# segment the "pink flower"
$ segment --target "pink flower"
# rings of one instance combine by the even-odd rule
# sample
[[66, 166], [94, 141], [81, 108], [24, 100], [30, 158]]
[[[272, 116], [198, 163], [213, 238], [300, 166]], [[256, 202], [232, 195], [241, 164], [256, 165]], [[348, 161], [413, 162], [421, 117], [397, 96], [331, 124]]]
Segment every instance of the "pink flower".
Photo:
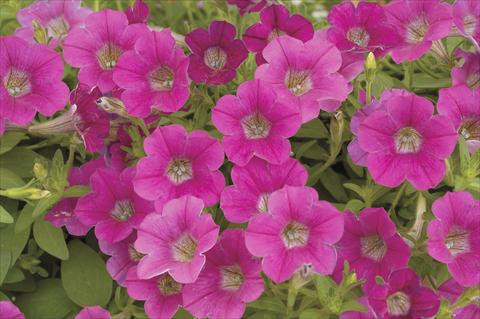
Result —
[[262, 269], [267, 276], [277, 283], [288, 279], [305, 264], [313, 265], [313, 270], [321, 275], [331, 274], [334, 269], [337, 259], [337, 254], [333, 246], [342, 237], [343, 229], [343, 215], [327, 201], [318, 201], [316, 190], [306, 187], [296, 187], [287, 185], [283, 189], [275, 191], [269, 196], [268, 213], [255, 216], [251, 220], [245, 234], [247, 248], [254, 256], [263, 257]]
[[[460, 296], [464, 293], [465, 289], [452, 278], [451, 278], [446, 281], [439, 287], [437, 291], [440, 296], [448, 300], [451, 304], [455, 304]], [[480, 305], [476, 301], [473, 296], [470, 304], [465, 305], [467, 306], [457, 308], [453, 312], [453, 319], [469, 319], [476, 318], [480, 317]]]
[[141, 198], [133, 191], [132, 179], [135, 173], [135, 168], [128, 168], [120, 173], [110, 168], [106, 169], [98, 169], [90, 178], [92, 192], [79, 199], [75, 211], [80, 221], [87, 226], [95, 226], [95, 235], [100, 240], [112, 243], [118, 242], [128, 237], [135, 228], [136, 230], [147, 214], [151, 213], [154, 209], [152, 203]]
[[377, 56], [383, 56], [398, 40], [395, 30], [391, 27], [387, 21], [383, 7], [376, 3], [362, 1], [356, 5], [351, 2], [344, 2], [337, 5], [333, 6], [328, 16], [328, 20], [331, 26], [328, 30], [328, 39], [332, 42], [342, 51], [352, 51], [361, 53], [368, 52], [372, 52]]
[[216, 139], [210, 137], [206, 131], [193, 131], [189, 135], [181, 125], [170, 125], [157, 128], [144, 142], [144, 146], [147, 156], [141, 159], [137, 165], [137, 174], [133, 181], [136, 193], [148, 200], [155, 200], [156, 209], [160, 211], [163, 204], [171, 199], [177, 198], [186, 195], [192, 195], [201, 198], [207, 207], [213, 205], [218, 202], [225, 183], [224, 175], [218, 170], [224, 161], [223, 149]]
[[470, 287], [480, 284], [480, 249], [480, 201], [474, 199], [470, 193], [466, 192], [448, 192], [442, 197], [436, 200], [432, 206], [432, 211], [436, 219], [430, 222], [427, 229], [428, 239], [427, 245], [428, 253], [435, 259], [447, 265], [450, 273], [455, 280], [462, 285]]
[[439, 113], [448, 117], [458, 131], [466, 141], [469, 152], [473, 153], [480, 148], [480, 108], [478, 104], [480, 100], [480, 88], [472, 90], [463, 84], [452, 88], [445, 88], [440, 90], [437, 108]]
[[206, 254], [207, 260], [204, 268], [196, 282], [185, 285], [183, 293], [184, 306], [190, 313], [199, 318], [222, 319], [227, 318], [232, 319], [243, 317], [246, 303], [251, 302], [259, 298], [264, 289], [264, 283], [260, 274], [261, 268], [260, 261], [252, 256], [245, 247], [244, 231], [237, 229], [228, 229], [223, 232], [220, 241]]
[[273, 84], [274, 90], [279, 98], [286, 99], [286, 103], [297, 106], [301, 114], [303, 123], [317, 117], [321, 109], [330, 112], [336, 110], [349, 93], [347, 82], [338, 72], [342, 64], [342, 58], [339, 50], [331, 43], [325, 39], [318, 37], [305, 43], [299, 40], [286, 36], [281, 36], [272, 40], [263, 51], [263, 56], [267, 62], [258, 67], [254, 77]]
[[271, 84], [258, 80], [251, 80], [243, 83], [237, 88], [237, 96], [227, 95], [222, 97], [212, 111], [212, 122], [219, 131], [224, 134], [222, 142], [228, 159], [237, 165], [244, 166], [255, 156], [259, 157], [273, 164], [280, 164], [288, 159], [291, 149], [288, 139], [296, 133], [301, 125], [298, 111], [295, 107], [280, 101]]
[[420, 279], [412, 269], [401, 269], [393, 272], [384, 285], [377, 285], [370, 291], [368, 296], [370, 305], [375, 311], [378, 318], [387, 319], [401, 318], [416, 319], [432, 317], [437, 313], [440, 305], [440, 301], [438, 296], [431, 289], [420, 286]]
[[416, 0], [395, 0], [384, 6], [387, 16], [388, 22], [392, 24], [396, 30], [399, 36], [398, 43], [392, 50], [392, 57], [396, 63], [400, 63], [404, 61], [413, 61], [419, 58], [431, 48], [433, 42], [448, 36], [453, 23], [452, 18], [452, 10], [450, 4], [437, 0], [420, 1]]
[[432, 115], [434, 107], [429, 100], [403, 90], [395, 90], [381, 98], [382, 107], [365, 118], [360, 125], [358, 133], [359, 145], [367, 153], [367, 166], [375, 182], [390, 187], [395, 187], [401, 184], [404, 180], [408, 180], [416, 189], [424, 190], [437, 186], [443, 178], [446, 170], [444, 161], [453, 152], [457, 139], [456, 131], [448, 118], [440, 115]]
[[62, 43], [63, 40], [70, 30], [77, 26], [83, 26], [85, 18], [92, 12], [89, 8], [81, 7], [81, 0], [39, 0], [34, 2], [30, 5], [18, 11], [17, 18], [22, 26], [14, 33], [31, 44], [35, 44], [32, 22], [36, 20], [42, 27], [46, 29], [47, 36], [50, 40], [48, 46], [54, 48]]
[[140, 278], [151, 278], [168, 272], [175, 281], [182, 283], [191, 283], [196, 280], [205, 263], [204, 253], [211, 249], [215, 244], [218, 234], [219, 228], [208, 213], [202, 214], [204, 206], [202, 200], [192, 196], [184, 196], [166, 203], [161, 214], [150, 214], [142, 224], [138, 232], [138, 237], [135, 243], [135, 249], [139, 252], [147, 255], [140, 260], [137, 272]]
[[107, 9], [92, 13], [85, 19], [85, 27], [83, 28], [77, 26], [70, 31], [64, 41], [64, 57], [67, 63], [80, 69], [78, 76], [79, 81], [92, 87], [97, 85], [103, 93], [112, 90], [115, 85], [112, 78], [113, 72], [120, 56], [122, 53], [132, 49], [138, 37], [149, 30], [144, 24], [134, 24], [129, 26], [127, 17], [124, 13]]
[[198, 28], [189, 33], [185, 37], [185, 41], [193, 53], [189, 56], [190, 60], [190, 64], [188, 68], [188, 73], [191, 79], [197, 83], [205, 83], [213, 85], [220, 85], [225, 84], [233, 80], [236, 75], [236, 70], [241, 63], [247, 58], [248, 52], [241, 40], [235, 39], [236, 30], [233, 25], [225, 21], [213, 21], [209, 26], [208, 30], [202, 28]]
[[1, 319], [25, 319], [25, 317], [23, 313], [19, 310], [17, 306], [10, 301], [8, 300], [4, 300], [0, 301], [0, 314], [2, 315]]
[[247, 29], [243, 35], [243, 39], [248, 49], [252, 52], [256, 53], [257, 66], [266, 62], [262, 55], [262, 51], [272, 39], [281, 35], [288, 35], [304, 42], [312, 39], [314, 32], [312, 24], [303, 16], [296, 14], [291, 16], [287, 8], [281, 5], [273, 5], [261, 11], [260, 16], [261, 22], [254, 24]]
[[64, 107], [68, 99], [69, 91], [67, 86], [62, 80], [64, 72], [63, 62], [59, 54], [43, 45], [35, 44], [30, 45], [20, 38], [13, 36], [1, 36], [0, 41], [0, 76], [4, 85], [0, 85], [0, 117], [18, 125], [24, 125], [31, 122], [37, 111], [46, 116], [50, 116]]
[[181, 48], [177, 46], [168, 28], [160, 32], [149, 31], [139, 38], [135, 44], [134, 49], [123, 54], [120, 58], [114, 73], [114, 80], [120, 87], [126, 89], [121, 95], [129, 114], [146, 118], [154, 108], [169, 113], [177, 111], [182, 107], [189, 97], [189, 84], [187, 76], [187, 70], [189, 61]]
[[106, 310], [99, 306], [89, 306], [91, 307], [86, 307], [81, 310], [75, 317], [75, 319], [111, 319], [111, 317], [110, 313]]
[[451, 69], [452, 85], [454, 86], [462, 84], [466, 85], [472, 89], [476, 89], [480, 87], [480, 52], [466, 52], [459, 49], [454, 50], [454, 56], [463, 59], [463, 64], [459, 67], [455, 67]]
[[453, 22], [460, 32], [462, 34], [473, 42], [478, 51], [480, 48], [480, 3], [476, 0], [456, 0], [453, 5]]
[[246, 166], [242, 167], [238, 166], [234, 166], [231, 172], [231, 177], [233, 181], [234, 185], [226, 187], [221, 194], [220, 206], [226, 217], [230, 222], [237, 223], [241, 223], [248, 222], [251, 217], [268, 211], [268, 203], [270, 194], [275, 191], [282, 188], [286, 185], [297, 186], [304, 186], [308, 177], [307, 171], [297, 160], [290, 158], [281, 164], [277, 165], [271, 164], [259, 158], [253, 158]]
[[237, 6], [240, 10], [240, 15], [244, 15], [245, 13], [256, 12], [260, 11], [266, 6], [267, 2], [267, 0], [227, 0], [228, 4]]
[[173, 317], [179, 307], [182, 303], [182, 293], [183, 285], [177, 282], [167, 273], [147, 279], [140, 279], [137, 274], [137, 267], [133, 267], [128, 273], [125, 282], [129, 296], [137, 300], [145, 300], [144, 309], [149, 318], [154, 319], [168, 319]]
[[149, 13], [149, 8], [147, 4], [142, 1], [144, 0], [135, 0], [135, 1], [132, 6], [125, 10], [125, 15], [126, 15], [129, 22], [129, 24], [142, 23], [146, 24], [148, 19]]

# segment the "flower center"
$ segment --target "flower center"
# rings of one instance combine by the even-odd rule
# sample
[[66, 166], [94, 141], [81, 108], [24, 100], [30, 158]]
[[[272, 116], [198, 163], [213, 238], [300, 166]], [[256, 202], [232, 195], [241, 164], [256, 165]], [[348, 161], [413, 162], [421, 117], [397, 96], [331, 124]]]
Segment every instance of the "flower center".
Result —
[[128, 246], [128, 250], [129, 256], [132, 261], [137, 262], [141, 260], [141, 259], [146, 255], [139, 252], [135, 249], [133, 244], [129, 244]]
[[100, 67], [104, 70], [109, 70], [113, 69], [116, 65], [118, 59], [122, 53], [122, 49], [117, 46], [109, 42], [96, 52], [98, 63], [99, 61]]
[[241, 122], [246, 139], [259, 139], [267, 137], [271, 128], [271, 124], [265, 117], [258, 113], [253, 114], [248, 116], [244, 118]]
[[394, 316], [404, 316], [408, 315], [411, 305], [410, 299], [409, 296], [404, 293], [399, 291], [391, 295], [387, 298], [387, 310], [389, 315]]
[[64, 37], [68, 32], [69, 28], [69, 25], [67, 21], [62, 17], [58, 17], [49, 21], [47, 25], [47, 30], [49, 35], [56, 39], [60, 39]]
[[394, 138], [395, 144], [395, 148], [397, 153], [402, 154], [417, 153], [420, 149], [421, 144], [422, 142], [422, 138], [419, 132], [414, 129], [415, 128], [410, 127], [406, 127], [401, 129], [395, 134]]
[[385, 255], [387, 251], [387, 247], [384, 242], [379, 236], [375, 235], [363, 237], [360, 240], [361, 252], [363, 256], [367, 257], [374, 260], [374, 261], [378, 261], [382, 260]]
[[183, 183], [191, 179], [193, 175], [192, 165], [190, 161], [186, 159], [173, 159], [170, 163], [167, 168], [166, 174], [173, 183], [178, 185]]
[[261, 195], [260, 193], [259, 199], [257, 205], [257, 210], [262, 213], [267, 213], [268, 211], [268, 202], [269, 194], [267, 193], [262, 193]]
[[172, 70], [166, 66], [160, 66], [160, 67], [150, 73], [148, 77], [151, 85], [152, 89], [159, 91], [167, 91], [171, 89], [173, 85], [174, 74]]
[[191, 236], [190, 234], [184, 234], [173, 244], [172, 248], [173, 252], [173, 256], [176, 261], [183, 262], [190, 262], [193, 258], [195, 254], [197, 243]]
[[299, 223], [295, 221], [292, 221], [286, 225], [282, 232], [282, 239], [284, 244], [287, 249], [290, 249], [296, 247], [303, 246], [307, 243], [309, 231], [307, 227], [303, 224]]
[[118, 201], [116, 202], [114, 207], [110, 213], [111, 216], [116, 220], [120, 222], [123, 222], [128, 220], [134, 213], [134, 209], [130, 201], [128, 200], [121, 200], [123, 201]]
[[364, 28], [359, 27], [356, 27], [349, 29], [347, 33], [347, 39], [351, 42], [360, 47], [365, 47], [369, 44], [370, 37], [368, 33]]
[[31, 92], [31, 85], [28, 73], [12, 68], [3, 79], [4, 86], [10, 96], [15, 97], [19, 97], [27, 94]]
[[469, 14], [465, 16], [463, 20], [464, 30], [465, 34], [469, 35], [467, 36], [472, 36], [475, 30], [476, 24], [476, 20], [475, 16]]
[[462, 124], [459, 129], [460, 134], [467, 140], [480, 140], [480, 118], [466, 118], [462, 123]]
[[406, 39], [408, 43], [412, 43], [414, 44], [422, 42], [424, 37], [429, 29], [429, 27], [428, 23], [425, 18], [420, 18], [416, 20], [415, 20], [407, 25], [406, 30]]
[[476, 72], [476, 73], [469, 74], [466, 81], [468, 86], [472, 89], [475, 89], [480, 87], [480, 73]]
[[278, 37], [287, 34], [281, 30], [277, 29], [279, 28], [274, 28], [270, 33], [268, 37], [267, 36], [267, 41], [269, 42]]
[[285, 84], [292, 93], [296, 96], [300, 96], [306, 93], [312, 89], [312, 82], [310, 78], [310, 75], [308, 71], [301, 71], [291, 70], [287, 72], [285, 80]]
[[445, 245], [451, 254], [455, 256], [462, 253], [466, 253], [470, 251], [469, 232], [458, 227], [454, 226], [450, 231], [445, 240]]
[[204, 63], [211, 69], [215, 71], [219, 71], [223, 69], [225, 66], [227, 62], [227, 55], [225, 51], [219, 47], [209, 47], [204, 53]]
[[243, 283], [244, 281], [244, 277], [242, 272], [239, 266], [237, 265], [232, 265], [234, 266], [229, 266], [221, 268], [221, 287], [226, 290], [231, 290], [235, 291], [239, 289]]
[[161, 276], [157, 282], [157, 286], [159, 290], [163, 296], [168, 296], [176, 294], [181, 292], [182, 288], [182, 285], [174, 280], [168, 273]]

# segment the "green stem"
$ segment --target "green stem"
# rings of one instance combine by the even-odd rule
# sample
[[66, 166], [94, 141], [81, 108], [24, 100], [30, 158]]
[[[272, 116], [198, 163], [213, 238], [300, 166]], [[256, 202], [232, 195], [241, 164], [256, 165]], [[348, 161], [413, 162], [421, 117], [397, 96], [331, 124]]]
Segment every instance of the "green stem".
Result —
[[69, 153], [67, 161], [67, 171], [69, 171], [73, 165], [74, 158], [76, 146], [75, 144], [71, 143], [69, 146]]
[[298, 292], [298, 290], [294, 287], [293, 282], [293, 280], [290, 280], [288, 293], [287, 300], [287, 308], [286, 319], [291, 318], [293, 312], [293, 308], [295, 304], [296, 299]]
[[337, 151], [335, 154], [330, 155], [326, 162], [322, 165], [316, 164], [312, 169], [312, 173], [309, 177], [308, 185], [314, 185], [325, 170], [329, 168], [335, 161], [335, 160], [338, 153]]
[[440, 79], [440, 77], [433, 72], [429, 70], [429, 69], [420, 59], [415, 61], [417, 66], [418, 66], [421, 71], [428, 74], [429, 75], [433, 78], [438, 79]]
[[371, 81], [366, 81], [366, 105], [370, 104], [371, 103], [372, 95], [371, 93], [372, 89], [373, 80]]
[[397, 192], [396, 196], [395, 197], [389, 210], [390, 213], [394, 212], [398, 203], [404, 192], [407, 184], [407, 182], [403, 182], [403, 183]]
[[413, 65], [413, 63], [409, 62], [405, 62], [403, 63], [404, 71], [404, 77], [403, 82], [407, 89], [410, 90], [412, 89], [413, 77], [414, 70]]

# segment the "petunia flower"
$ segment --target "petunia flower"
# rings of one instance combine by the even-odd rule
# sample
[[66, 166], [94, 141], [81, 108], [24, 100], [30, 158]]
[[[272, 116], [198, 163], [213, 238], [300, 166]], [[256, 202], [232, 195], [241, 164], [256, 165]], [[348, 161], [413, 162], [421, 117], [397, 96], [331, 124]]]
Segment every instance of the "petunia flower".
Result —
[[225, 188], [222, 193], [220, 203], [220, 207], [228, 221], [235, 223], [241, 223], [248, 222], [254, 215], [268, 212], [268, 202], [270, 194], [275, 191], [282, 188], [286, 185], [297, 186], [305, 186], [308, 176], [307, 171], [297, 160], [290, 158], [281, 164], [277, 165], [271, 164], [259, 158], [253, 158], [246, 166], [242, 167], [238, 166], [234, 166], [231, 172], [231, 177], [234, 184]]
[[304, 17], [298, 14], [290, 15], [290, 13], [286, 7], [281, 5], [273, 5], [261, 11], [260, 16], [261, 22], [252, 25], [244, 32], [243, 39], [247, 48], [252, 52], [256, 53], [257, 66], [266, 62], [262, 55], [262, 51], [271, 40], [282, 35], [287, 35], [305, 42], [312, 39], [314, 33], [313, 24]]
[[[440, 296], [448, 300], [451, 304], [455, 304], [460, 296], [464, 293], [465, 289], [452, 278], [451, 278], [446, 281], [439, 287], [437, 291]], [[453, 310], [453, 319], [469, 319], [476, 318], [480, 317], [480, 306], [478, 303], [477, 297], [473, 297], [470, 303], [465, 306], [457, 308]]]
[[189, 56], [190, 60], [190, 64], [188, 68], [188, 73], [191, 79], [197, 83], [205, 83], [213, 85], [220, 85], [225, 84], [233, 80], [236, 75], [236, 70], [239, 66], [248, 56], [248, 52], [241, 40], [235, 38], [236, 30], [233, 25], [225, 21], [213, 21], [209, 26], [208, 30], [202, 28], [198, 28], [189, 33], [185, 37], [185, 41], [193, 53]]
[[148, 19], [149, 13], [149, 8], [147, 4], [142, 0], [135, 0], [135, 1], [131, 7], [127, 8], [124, 12], [127, 17], [129, 24], [142, 23], [146, 24]]
[[369, 303], [379, 318], [388, 319], [401, 318], [418, 319], [432, 317], [437, 313], [440, 305], [439, 297], [429, 288], [420, 286], [420, 279], [413, 270], [406, 268], [405, 269], [397, 270], [391, 273], [384, 285], [376, 284], [372, 290], [368, 294]]
[[472, 89], [480, 88], [480, 52], [465, 52], [460, 49], [456, 49], [454, 52], [455, 57], [463, 59], [462, 65], [451, 69], [452, 86], [456, 86], [462, 84], [466, 85]]
[[267, 0], [227, 0], [227, 4], [234, 5], [238, 7], [240, 11], [240, 15], [243, 15], [247, 13], [256, 12], [261, 11], [267, 4]]
[[144, 148], [147, 156], [139, 160], [137, 167], [137, 173], [133, 181], [136, 192], [145, 199], [154, 200], [157, 211], [161, 210], [163, 204], [172, 199], [187, 195], [192, 195], [202, 199], [207, 207], [213, 205], [218, 202], [225, 183], [224, 175], [218, 170], [225, 160], [223, 150], [218, 141], [210, 136], [204, 131], [194, 131], [188, 134], [182, 125], [170, 125], [157, 128], [144, 142]]
[[135, 250], [146, 255], [139, 262], [137, 272], [140, 278], [148, 279], [168, 272], [175, 281], [182, 283], [191, 283], [196, 280], [205, 263], [204, 253], [211, 249], [215, 244], [218, 235], [219, 229], [209, 214], [201, 214], [204, 207], [202, 200], [192, 196], [185, 196], [170, 201], [163, 207], [162, 214], [150, 214], [141, 225], [135, 245]]
[[338, 72], [342, 64], [341, 52], [330, 42], [325, 39], [318, 37], [305, 43], [297, 39], [287, 36], [282, 36], [274, 39], [267, 45], [262, 54], [267, 62], [258, 67], [255, 74], [255, 78], [272, 84], [275, 92], [279, 98], [286, 100], [286, 103], [298, 107], [304, 123], [318, 116], [321, 109], [329, 112], [335, 111], [346, 98], [349, 92], [347, 81]]
[[99, 306], [90, 306], [82, 309], [75, 317], [75, 319], [111, 319], [111, 317], [110, 313], [106, 310]]
[[375, 182], [390, 187], [395, 187], [401, 184], [404, 180], [408, 180], [416, 189], [425, 190], [434, 187], [440, 183], [444, 176], [446, 168], [444, 160], [450, 156], [456, 146], [457, 136], [455, 129], [447, 117], [439, 115], [433, 115], [434, 106], [429, 100], [403, 90], [395, 90], [390, 94], [386, 95], [385, 100], [380, 101], [383, 105], [381, 109], [372, 113], [365, 118], [360, 125], [357, 137], [361, 148], [367, 153], [367, 166]]
[[396, 30], [399, 36], [399, 41], [393, 48], [391, 52], [393, 60], [397, 63], [405, 61], [413, 61], [418, 59], [432, 47], [432, 43], [448, 36], [450, 32], [453, 22], [451, 5], [439, 0], [420, 1], [416, 0], [395, 0], [384, 6], [387, 16], [387, 20]]
[[460, 134], [466, 141], [469, 152], [473, 153], [480, 148], [480, 108], [478, 104], [480, 100], [480, 89], [476, 89], [472, 90], [465, 85], [455, 86], [455, 87], [440, 89], [437, 107], [439, 113], [448, 117]]
[[2, 315], [2, 319], [25, 319], [25, 317], [23, 313], [19, 310], [17, 306], [10, 301], [8, 300], [4, 300], [0, 301], [0, 314]]
[[305, 264], [312, 266], [314, 272], [324, 275], [331, 274], [334, 269], [337, 259], [337, 254], [333, 245], [341, 239], [343, 231], [343, 215], [327, 201], [319, 201], [315, 190], [307, 187], [296, 187], [287, 185], [282, 189], [274, 192], [270, 195], [268, 205], [268, 213], [258, 215], [252, 218], [246, 230], [245, 238], [247, 248], [254, 256], [263, 257], [262, 268], [264, 273], [275, 282], [279, 283], [288, 279]]
[[98, 240], [106, 241], [110, 243], [118, 242], [128, 237], [134, 229], [138, 229], [140, 224], [146, 215], [154, 211], [152, 202], [143, 199], [136, 194], [133, 190], [132, 179], [135, 173], [135, 167], [125, 169], [121, 174], [112, 168], [98, 169], [90, 178], [92, 192], [80, 198], [75, 209], [75, 213], [80, 221], [87, 226], [95, 226], [95, 234]]
[[26, 41], [14, 36], [1, 36], [0, 41], [0, 59], [1, 63], [0, 74], [2, 81], [0, 88], [0, 118], [5, 119], [14, 124], [23, 125], [30, 123], [34, 117], [37, 111], [46, 116], [50, 116], [63, 108], [68, 100], [69, 90], [67, 86], [62, 80], [64, 73], [64, 66], [60, 55], [56, 52], [43, 45], [35, 44], [30, 45]]
[[168, 28], [159, 32], [149, 31], [138, 39], [133, 49], [123, 54], [120, 58], [114, 71], [113, 76], [115, 83], [125, 90], [121, 96], [127, 110], [130, 115], [146, 118], [153, 108], [169, 113], [177, 111], [182, 107], [189, 97], [189, 83], [187, 75], [187, 71], [189, 60], [176, 44]]
[[137, 267], [134, 267], [129, 270], [125, 283], [127, 290], [129, 296], [137, 300], [145, 300], [144, 309], [149, 318], [154, 319], [167, 319], [172, 318], [182, 303], [182, 293], [183, 285], [177, 282], [167, 273], [147, 279], [140, 279], [137, 274]]
[[480, 2], [476, 0], [456, 0], [453, 4], [453, 21], [455, 25], [462, 35], [470, 39], [474, 44], [477, 50], [480, 50]]
[[244, 231], [237, 229], [228, 229], [223, 232], [220, 241], [206, 254], [207, 260], [204, 268], [195, 282], [184, 286], [183, 295], [184, 306], [190, 313], [199, 318], [222, 319], [227, 318], [231, 319], [242, 318], [246, 304], [259, 298], [264, 289], [264, 283], [260, 274], [261, 268], [260, 261], [252, 256], [245, 247]]
[[447, 265], [450, 273], [455, 280], [462, 285], [470, 287], [480, 284], [480, 249], [480, 201], [474, 199], [470, 193], [466, 192], [447, 192], [444, 196], [436, 200], [432, 206], [432, 212], [436, 218], [428, 226], [427, 233], [428, 237], [427, 248], [429, 254], [435, 259]]
[[112, 90], [115, 85], [112, 78], [114, 70], [122, 53], [132, 49], [137, 39], [143, 34], [149, 31], [145, 24], [136, 24], [128, 25], [128, 20], [125, 13], [107, 9], [92, 13], [85, 19], [85, 27], [82, 28], [77, 26], [70, 31], [64, 41], [64, 57], [67, 63], [72, 66], [80, 68], [78, 75], [79, 81], [92, 87], [97, 85], [102, 92], [106, 92]]
[[222, 141], [226, 154], [230, 161], [241, 166], [246, 165], [255, 155], [273, 164], [280, 164], [288, 159], [291, 149], [288, 139], [297, 132], [301, 124], [298, 110], [293, 106], [279, 100], [272, 85], [257, 79], [244, 82], [237, 88], [237, 96], [227, 95], [222, 97], [212, 111], [212, 122], [219, 131], [224, 134]]

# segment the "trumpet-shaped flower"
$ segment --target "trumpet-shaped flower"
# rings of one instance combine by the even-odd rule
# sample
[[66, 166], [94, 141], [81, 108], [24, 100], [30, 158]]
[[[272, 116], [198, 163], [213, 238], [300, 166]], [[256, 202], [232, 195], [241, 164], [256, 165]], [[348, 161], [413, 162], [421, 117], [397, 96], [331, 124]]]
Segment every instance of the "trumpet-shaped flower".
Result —
[[472, 41], [478, 50], [480, 50], [480, 2], [476, 0], [458, 0], [453, 3], [453, 21], [455, 25], [461, 33]]
[[466, 52], [458, 49], [454, 51], [454, 56], [458, 58], [463, 60], [461, 66], [454, 67], [451, 70], [452, 85], [455, 86], [459, 85], [464, 84], [473, 89], [480, 88], [480, 52]]

